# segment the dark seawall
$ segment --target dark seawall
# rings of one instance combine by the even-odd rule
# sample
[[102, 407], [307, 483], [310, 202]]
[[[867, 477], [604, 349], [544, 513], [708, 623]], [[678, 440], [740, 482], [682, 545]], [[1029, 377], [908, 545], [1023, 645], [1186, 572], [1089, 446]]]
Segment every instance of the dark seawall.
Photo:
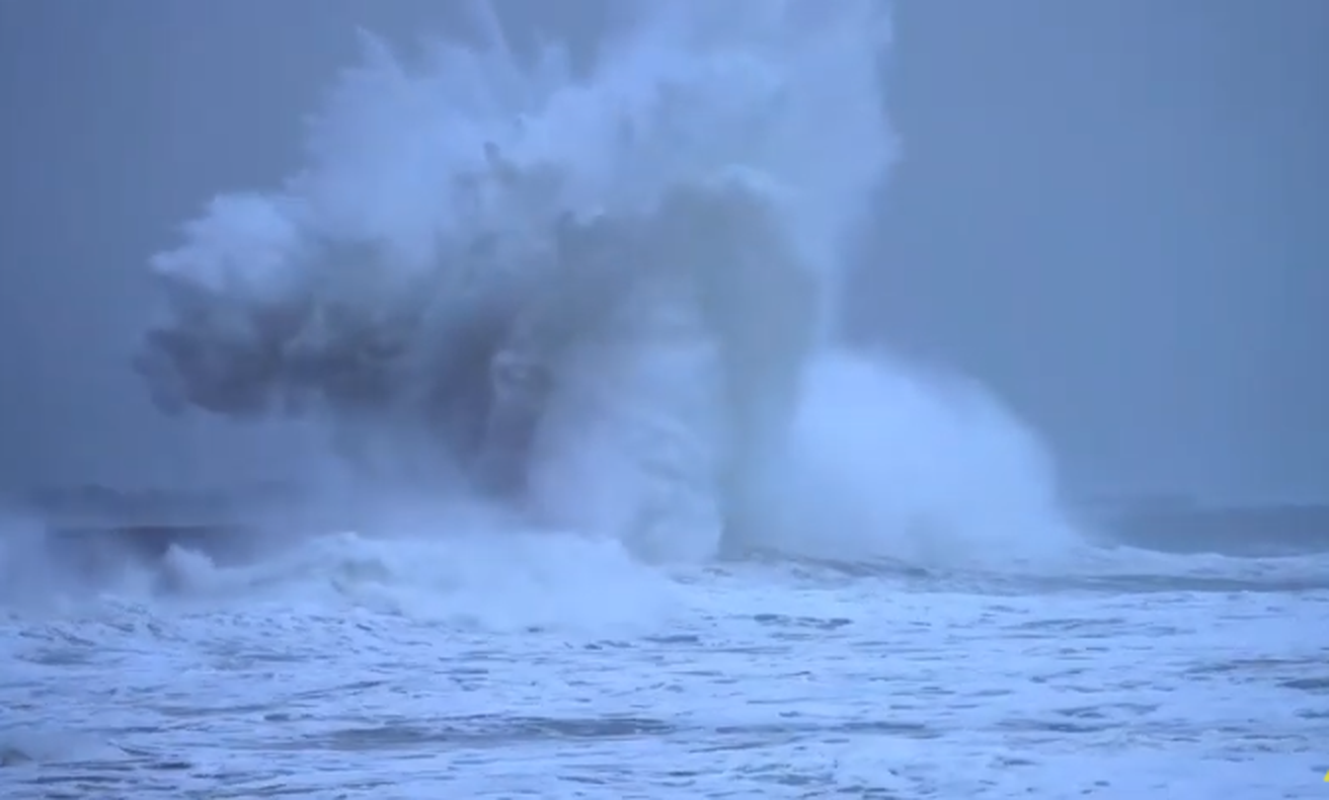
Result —
[[51, 561], [88, 580], [115, 573], [128, 563], [159, 564], [173, 546], [205, 554], [218, 565], [251, 562], [298, 539], [301, 535], [336, 528], [297, 512], [308, 507], [297, 490], [282, 486], [263, 486], [223, 492], [170, 493], [153, 491], [125, 492], [97, 485], [41, 491], [10, 499], [4, 506], [19, 523], [14, 530], [40, 533], [39, 545]]
[[1278, 503], [1235, 505], [1193, 503], [1182, 500], [1140, 500], [1093, 504], [1086, 514], [1094, 528], [1111, 541], [1138, 547], [1176, 553], [1210, 552], [1236, 556], [1271, 556], [1329, 552], [1329, 503]]
[[[160, 559], [173, 545], [199, 551], [219, 562], [241, 562], [307, 534], [355, 528], [353, 521], [326, 514], [311, 514], [304, 495], [295, 487], [267, 485], [254, 488], [210, 493], [122, 492], [98, 486], [36, 492], [8, 504], [42, 529], [46, 547], [63, 558], [93, 566], [110, 558]], [[1236, 556], [1261, 556], [1329, 552], [1329, 504], [1202, 505], [1181, 500], [1133, 499], [1083, 504], [1080, 515], [1099, 538], [1109, 542], [1174, 553], [1210, 552]]]

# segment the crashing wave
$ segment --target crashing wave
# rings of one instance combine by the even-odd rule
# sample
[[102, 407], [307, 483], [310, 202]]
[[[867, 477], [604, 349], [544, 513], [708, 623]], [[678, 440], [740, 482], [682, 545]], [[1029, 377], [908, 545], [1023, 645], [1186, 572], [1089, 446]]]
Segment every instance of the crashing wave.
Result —
[[875, 184], [891, 150], [875, 101], [877, 52], [885, 29], [873, 3], [736, 2], [707, 11], [671, 6], [606, 43], [598, 66], [586, 79], [573, 79], [563, 50], [548, 48], [526, 68], [498, 40], [477, 46], [440, 44], [413, 70], [371, 40], [364, 64], [345, 75], [311, 129], [308, 165], [277, 192], [223, 195], [185, 229], [185, 245], [153, 259], [167, 314], [147, 334], [135, 363], [161, 408], [175, 414], [191, 408], [238, 419], [315, 414], [328, 422], [343, 452], [366, 468], [393, 474], [422, 470], [440, 492], [485, 492], [531, 509], [544, 519], [659, 544], [684, 527], [720, 530], [742, 524], [744, 485], [790, 414], [803, 362], [823, 330], [848, 213]]

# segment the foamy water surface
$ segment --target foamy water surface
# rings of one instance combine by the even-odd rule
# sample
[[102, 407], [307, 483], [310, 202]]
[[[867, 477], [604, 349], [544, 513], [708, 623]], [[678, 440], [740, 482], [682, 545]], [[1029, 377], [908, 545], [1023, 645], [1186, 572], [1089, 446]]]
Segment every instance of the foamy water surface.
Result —
[[910, 569], [897, 564], [757, 558], [670, 571], [636, 566], [613, 547], [562, 539], [432, 545], [433, 569], [418, 567], [423, 545], [344, 537], [327, 539], [264, 569], [215, 570], [202, 557], [172, 554], [180, 578], [171, 593], [123, 590], [41, 609], [13, 607], [4, 615], [0, 786], [7, 797], [832, 797], [1313, 797], [1323, 792], [1329, 737], [1329, 592], [1310, 561], [1191, 563], [1189, 575], [1134, 574], [1095, 565], [1079, 578]]

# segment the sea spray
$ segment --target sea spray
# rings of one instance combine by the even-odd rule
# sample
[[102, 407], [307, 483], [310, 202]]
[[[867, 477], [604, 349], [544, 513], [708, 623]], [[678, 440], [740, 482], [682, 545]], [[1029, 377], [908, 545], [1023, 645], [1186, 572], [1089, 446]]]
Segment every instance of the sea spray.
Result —
[[[1050, 475], [1017, 425], [999, 412], [947, 423], [948, 401], [914, 385], [898, 365], [847, 354], [837, 340], [839, 299], [851, 279], [847, 252], [896, 151], [881, 109], [880, 66], [891, 28], [880, 2], [738, 1], [636, 4], [622, 27], [604, 31], [590, 69], [574, 76], [565, 48], [516, 53], [492, 13], [483, 13], [481, 42], [438, 41], [420, 59], [407, 59], [369, 38], [362, 63], [342, 76], [310, 123], [306, 163], [274, 191], [222, 195], [185, 228], [185, 244], [153, 260], [167, 300], [165, 317], [149, 334], [138, 366], [163, 406], [250, 418], [288, 413], [321, 418], [349, 456], [382, 485], [410, 485], [439, 498], [495, 497], [532, 524], [616, 539], [649, 559], [709, 558], [724, 544], [898, 555], [903, 539], [924, 537], [936, 548], [962, 550], [994, 521], [1013, 542], [1057, 525]], [[946, 538], [916, 520], [949, 509]]]

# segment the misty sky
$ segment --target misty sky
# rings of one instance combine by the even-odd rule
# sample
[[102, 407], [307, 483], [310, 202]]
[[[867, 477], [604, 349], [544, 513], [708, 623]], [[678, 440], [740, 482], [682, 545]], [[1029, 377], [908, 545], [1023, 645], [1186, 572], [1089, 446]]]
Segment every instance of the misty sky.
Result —
[[[883, 203], [854, 311], [861, 331], [982, 378], [1048, 439], [1074, 489], [1194, 489], [1211, 493], [1329, 492], [1329, 377], [1322, 354], [1329, 304], [1329, 3], [1322, 0], [1002, 0], [933, 0], [900, 4], [886, 99], [905, 151]], [[357, 25], [407, 40], [443, 23], [439, 4], [417, 0], [233, 0], [227, 3], [46, 1], [0, 3], [0, 375], [0, 490], [40, 483], [98, 481], [120, 486], [201, 484], [301, 470], [301, 439], [291, 433], [161, 419], [126, 363], [151, 306], [145, 259], [176, 241], [173, 229], [219, 190], [270, 186], [296, 164], [302, 121], [337, 68], [355, 57]], [[552, 21], [585, 29], [591, 18], [560, 3], [524, 3]]]

